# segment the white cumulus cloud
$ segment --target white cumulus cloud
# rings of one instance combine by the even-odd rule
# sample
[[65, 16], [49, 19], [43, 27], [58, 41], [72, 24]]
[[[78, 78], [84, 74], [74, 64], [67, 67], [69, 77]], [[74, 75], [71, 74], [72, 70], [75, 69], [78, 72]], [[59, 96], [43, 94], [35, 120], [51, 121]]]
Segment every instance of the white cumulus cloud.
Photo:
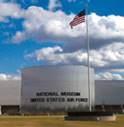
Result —
[[[69, 22], [73, 19], [75, 15], [71, 14], [69, 15], [60, 10], [55, 12], [52, 12], [48, 10], [43, 9], [42, 7], [32, 6], [31, 6], [24, 10], [17, 4], [13, 3], [8, 3], [0, 2], [0, 21], [4, 21], [8, 16], [15, 18], [24, 18], [24, 21], [22, 25], [24, 30], [20, 31], [16, 31], [16, 33], [12, 39], [13, 43], [19, 43], [23, 41], [24, 40], [31, 39], [35, 40], [39, 42], [50, 41], [63, 42], [64, 44], [64, 51], [74, 51], [78, 50], [82, 48], [86, 48], [86, 28], [85, 23], [83, 23], [77, 26], [73, 29], [70, 29]], [[93, 13], [89, 15], [89, 31], [90, 43], [90, 47], [96, 49], [101, 47], [105, 45], [117, 42], [121, 42], [124, 43], [124, 17], [122, 16], [111, 15], [107, 16], [98, 16], [97, 14]]]
[[[63, 42], [63, 47], [58, 46], [45, 48], [41, 49], [38, 49], [32, 53], [25, 55], [29, 58], [34, 58], [38, 61], [45, 61], [52, 64], [63, 64], [61, 63], [68, 64], [86, 64], [87, 58], [86, 47], [87, 43], [86, 36], [86, 27], [85, 23], [80, 24], [73, 29], [70, 29], [69, 23], [75, 16], [75, 14], [66, 14], [61, 10], [53, 12], [54, 9], [59, 7], [62, 5], [56, 0], [49, 0], [49, 10], [46, 10], [41, 7], [31, 6], [24, 10], [19, 5], [14, 3], [10, 3], [0, 2], [0, 21], [2, 22], [7, 20], [7, 17], [18, 18], [23, 18], [24, 20], [22, 24], [23, 30], [18, 30], [12, 39], [12, 43], [20, 43], [25, 40], [32, 39], [39, 42], [53, 41], [57, 43]], [[101, 68], [106, 69], [116, 69], [116, 72], [124, 68], [124, 17], [122, 16], [111, 15], [105, 16], [100, 16], [94, 13], [89, 15], [89, 35], [91, 51], [90, 52], [90, 61], [91, 65], [97, 69]], [[113, 78], [122, 78], [118, 72], [118, 74], [113, 72], [109, 71], [103, 75], [100, 72], [100, 74], [104, 79], [106, 75], [111, 79]]]
[[[64, 44], [64, 51], [74, 51], [78, 50], [82, 48], [86, 48], [86, 30], [85, 23], [83, 23], [77, 26], [73, 29], [70, 29], [69, 22], [73, 19], [75, 15], [73, 14], [68, 15], [61, 11], [61, 10], [55, 12], [47, 11], [49, 10], [45, 10], [41, 7], [31, 6], [26, 10], [25, 9], [23, 26], [24, 30], [22, 31], [17, 31], [14, 37], [13, 38], [13, 42], [14, 42], [18, 43], [23, 41], [24, 40], [31, 39], [35, 40], [39, 42], [50, 41], [63, 42]], [[101, 47], [107, 44], [110, 44], [116, 42], [124, 42], [124, 17], [120, 16], [111, 15], [107, 16], [98, 16], [97, 14], [93, 13], [89, 16], [89, 31], [90, 43], [90, 47], [96, 49]]]
[[[101, 69], [101, 71], [102, 72], [98, 74], [96, 78], [111, 79], [123, 79], [123, 75], [124, 61], [124, 53], [123, 48], [124, 50], [124, 44], [122, 43], [113, 43], [100, 48], [101, 49], [91, 50], [90, 53], [90, 65], [95, 68], [96, 72], [97, 71]], [[61, 47], [57, 46], [53, 47], [49, 47], [40, 49], [38, 49], [35, 51], [26, 55], [26, 58], [34, 59], [37, 61], [41, 61], [46, 63], [47, 64], [55, 64], [53, 65], [60, 64], [70, 64], [83, 65], [87, 65], [87, 54], [86, 50], [80, 50], [72, 52], [64, 52], [64, 51]], [[105, 70], [108, 70], [108, 73], [101, 73]], [[121, 72], [122, 74], [119, 73]]]
[[0, 2], [0, 21], [2, 21], [6, 20], [6, 17], [19, 18], [23, 17], [23, 13], [24, 11], [25, 10], [21, 9], [19, 5], [14, 3], [10, 3], [6, 2], [8, 3], [2, 2]]
[[96, 79], [99, 80], [123, 80], [124, 78], [122, 75], [116, 73], [106, 72], [102, 72], [97, 74], [96, 75]]
[[[92, 66], [97, 68], [104, 67], [109, 68], [109, 69], [113, 67], [115, 68], [119, 66], [123, 68], [124, 66], [124, 44], [122, 43], [113, 43], [95, 50], [90, 50], [90, 62]], [[73, 52], [64, 52], [64, 51], [61, 47], [57, 46], [55, 47], [51, 47], [39, 49], [35, 51], [34, 52], [29, 54], [30, 58], [32, 55], [30, 54], [33, 54], [38, 61], [41, 60], [45, 60], [47, 61], [52, 60], [49, 62], [54, 63], [55, 60], [57, 62], [55, 63], [60, 63], [65, 64], [65, 61], [69, 63], [69, 64], [73, 63], [77, 64], [86, 63], [87, 59], [87, 54], [86, 50], [80, 50]], [[55, 59], [50, 59], [50, 58], [54, 58]]]
[[0, 73], [0, 80], [20, 80], [22, 78], [19, 76], [13, 75], [2, 73]]
[[50, 11], [54, 11], [57, 7], [58, 8], [62, 7], [62, 5], [60, 1], [58, 0], [49, 0], [48, 8]]

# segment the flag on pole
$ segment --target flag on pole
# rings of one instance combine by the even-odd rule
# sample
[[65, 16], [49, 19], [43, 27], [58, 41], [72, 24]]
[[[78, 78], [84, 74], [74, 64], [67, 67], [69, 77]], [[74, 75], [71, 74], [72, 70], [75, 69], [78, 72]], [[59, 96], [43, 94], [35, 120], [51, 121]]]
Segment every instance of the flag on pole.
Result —
[[85, 17], [86, 13], [85, 12], [85, 8], [84, 10], [77, 14], [74, 18], [70, 23], [71, 28], [73, 29], [73, 27], [77, 25], [83, 23], [81, 22], [85, 22]]

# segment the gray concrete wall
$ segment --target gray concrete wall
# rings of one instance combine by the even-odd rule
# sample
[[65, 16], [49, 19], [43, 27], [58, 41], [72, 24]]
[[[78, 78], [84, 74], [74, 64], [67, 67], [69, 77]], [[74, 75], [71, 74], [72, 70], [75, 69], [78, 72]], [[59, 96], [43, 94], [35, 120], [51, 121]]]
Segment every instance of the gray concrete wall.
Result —
[[95, 83], [95, 101], [96, 105], [124, 105], [124, 81], [118, 80], [96, 80]]
[[21, 103], [20, 99], [21, 95], [20, 97], [21, 87], [21, 80], [0, 80], [0, 105], [20, 105], [20, 101]]

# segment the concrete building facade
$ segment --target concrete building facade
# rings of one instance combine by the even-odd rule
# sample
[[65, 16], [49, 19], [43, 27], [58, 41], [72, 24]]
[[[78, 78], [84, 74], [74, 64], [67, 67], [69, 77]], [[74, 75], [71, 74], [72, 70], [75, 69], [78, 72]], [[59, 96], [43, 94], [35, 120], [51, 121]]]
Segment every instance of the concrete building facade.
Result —
[[13, 113], [17, 114], [19, 113], [21, 100], [21, 80], [0, 80], [0, 113], [3, 114], [15, 114]]
[[109, 111], [111, 110], [117, 112], [123, 112], [124, 106], [124, 80], [96, 80], [95, 83], [95, 101], [96, 109], [98, 110]]
[[[40, 110], [41, 112], [41, 109], [49, 111], [50, 110], [55, 111], [55, 108], [59, 111], [64, 109], [64, 111], [68, 111], [68, 109], [78, 109], [87, 111], [88, 109], [88, 99], [87, 74], [87, 68], [83, 66], [67, 66], [62, 67], [58, 66], [59, 67], [36, 67], [24, 69], [22, 73], [22, 81], [20, 80], [0, 80], [0, 114], [19, 114], [21, 110], [23, 112], [21, 113], [30, 112], [32, 113], [32, 106], [34, 107], [33, 111], [36, 113]], [[92, 83], [91, 88], [91, 100], [92, 106], [95, 105], [95, 110], [100, 111], [104, 111], [123, 112], [124, 106], [124, 80], [96, 80], [94, 84], [94, 71], [92, 70], [91, 79]], [[50, 102], [49, 99], [51, 95], [54, 102]], [[67, 99], [68, 97], [68, 103], [67, 101], [63, 103], [63, 98]], [[46, 100], [49, 102], [44, 102], [44, 100]]]

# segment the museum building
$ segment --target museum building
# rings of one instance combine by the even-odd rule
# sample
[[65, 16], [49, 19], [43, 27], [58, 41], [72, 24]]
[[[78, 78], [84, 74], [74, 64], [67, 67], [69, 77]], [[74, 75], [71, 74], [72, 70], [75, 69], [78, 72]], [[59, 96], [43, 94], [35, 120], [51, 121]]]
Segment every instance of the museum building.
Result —
[[90, 74], [89, 79], [90, 83], [90, 87], [89, 89], [88, 80], [88, 76], [87, 70], [89, 69], [85, 66], [71, 65], [66, 65], [62, 66], [44, 66], [32, 67], [26, 68], [22, 70], [22, 76], [21, 80], [0, 80], [0, 114], [39, 114], [51, 112], [81, 112], [81, 111], [85, 112], [89, 111], [89, 104], [91, 107], [92, 111], [110, 111], [114, 112], [123, 113], [124, 105], [124, 81], [122, 80], [95, 80], [94, 73], [95, 73], [93, 68], [90, 68]]

